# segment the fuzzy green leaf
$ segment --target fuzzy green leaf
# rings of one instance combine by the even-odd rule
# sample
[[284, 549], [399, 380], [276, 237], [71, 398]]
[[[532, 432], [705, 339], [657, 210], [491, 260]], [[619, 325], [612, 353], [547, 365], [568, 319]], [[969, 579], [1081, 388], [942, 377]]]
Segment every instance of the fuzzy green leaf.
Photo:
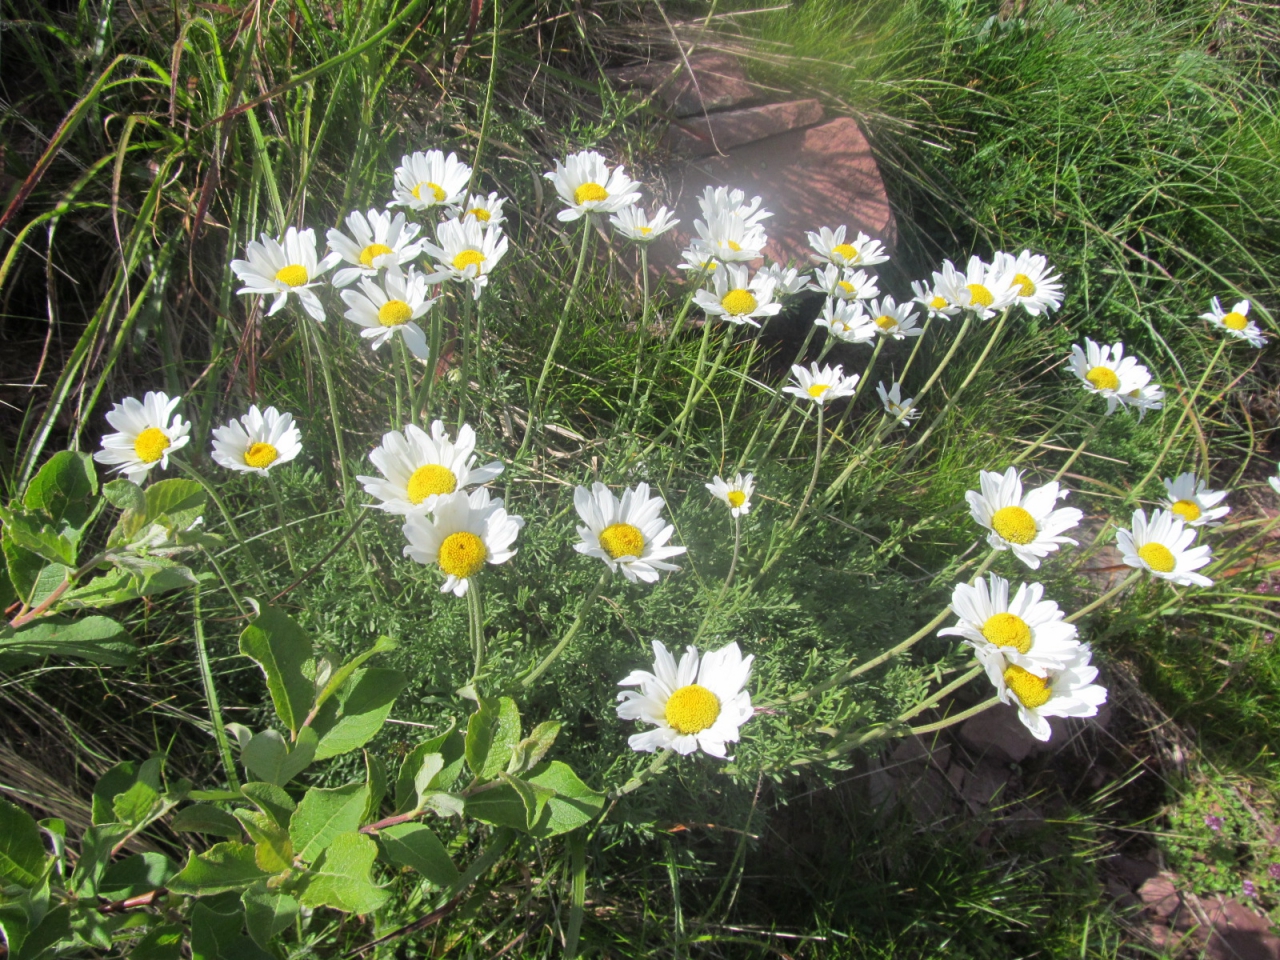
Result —
[[114, 666], [128, 666], [135, 660], [135, 647], [120, 624], [107, 617], [94, 615], [70, 621], [62, 617], [47, 617], [15, 630], [0, 627], [0, 664], [26, 662], [48, 656], [66, 656]]
[[240, 636], [240, 652], [256, 661], [264, 672], [277, 715], [289, 730], [296, 733], [309, 712], [315, 690], [312, 682], [304, 673], [304, 667], [314, 654], [311, 640], [298, 624], [279, 608], [267, 606], [260, 608], [258, 615]]
[[300, 906], [292, 896], [271, 891], [264, 883], [257, 883], [245, 890], [242, 897], [245, 914], [246, 927], [250, 936], [259, 946], [267, 950], [270, 939], [292, 926]]
[[207, 896], [231, 890], [240, 890], [258, 881], [264, 881], [270, 876], [256, 864], [254, 845], [236, 842], [223, 842], [198, 855], [192, 852], [184, 868], [170, 881], [169, 888], [175, 892], [197, 896]]
[[328, 906], [336, 909], [359, 914], [371, 913], [389, 899], [389, 893], [373, 884], [370, 870], [377, 855], [377, 845], [368, 837], [353, 831], [339, 834], [335, 837], [309, 875], [309, 881], [298, 897], [302, 905], [313, 907]]
[[414, 869], [438, 887], [447, 888], [457, 881], [459, 874], [443, 845], [432, 830], [422, 823], [402, 823], [380, 830], [378, 835], [387, 859], [394, 864]]
[[210, 804], [193, 804], [177, 812], [171, 822], [171, 828], [178, 832], [200, 833], [236, 839], [242, 836], [243, 829], [235, 817], [223, 810]]
[[249, 772], [266, 782], [282, 787], [308, 767], [316, 756], [317, 734], [310, 726], [300, 730], [291, 751], [278, 731], [268, 730], [256, 734], [241, 751], [241, 760]]
[[399, 671], [382, 668], [368, 668], [356, 671], [334, 699], [318, 715], [313, 725], [321, 738], [314, 757], [318, 760], [327, 759], [362, 747], [382, 728], [397, 696], [407, 683], [407, 678]]
[[16, 885], [30, 890], [41, 882], [45, 871], [46, 853], [36, 821], [22, 809], [0, 798], [0, 885]]
[[354, 783], [336, 788], [312, 788], [307, 791], [290, 819], [289, 832], [295, 852], [308, 862], [313, 863], [338, 835], [355, 830], [359, 827], [367, 806], [369, 787], [367, 783]]

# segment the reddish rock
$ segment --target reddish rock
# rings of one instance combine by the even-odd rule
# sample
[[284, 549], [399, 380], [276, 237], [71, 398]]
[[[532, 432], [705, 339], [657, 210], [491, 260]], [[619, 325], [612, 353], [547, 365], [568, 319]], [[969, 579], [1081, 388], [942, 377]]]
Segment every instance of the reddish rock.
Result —
[[1144, 881], [1138, 889], [1138, 895], [1144, 905], [1148, 916], [1168, 921], [1176, 917], [1184, 908], [1182, 898], [1176, 887], [1172, 875], [1161, 873]]
[[965, 774], [963, 796], [974, 814], [980, 813], [983, 809], [1000, 805], [1009, 781], [1009, 772], [988, 761], [981, 761]]
[[714, 154], [818, 123], [823, 118], [823, 108], [816, 99], [803, 100], [770, 104], [695, 117], [674, 124], [669, 128], [667, 137], [673, 151], [687, 156], [698, 156]]
[[1277, 960], [1280, 956], [1280, 938], [1271, 933], [1271, 924], [1266, 918], [1258, 915], [1237, 900], [1218, 897], [1201, 902], [1211, 931], [1206, 944], [1208, 956], [1215, 960]]
[[974, 716], [960, 725], [958, 733], [962, 742], [980, 757], [989, 757], [1010, 762], [1021, 762], [1037, 750], [1042, 745], [1020, 721], [1013, 707], [1001, 703]]
[[609, 76], [619, 87], [639, 89], [650, 93], [677, 118], [693, 116], [744, 104], [754, 98], [754, 93], [737, 58], [726, 54], [710, 53], [692, 55], [688, 60], [692, 75], [682, 62], [664, 62], [650, 63], [608, 71]]

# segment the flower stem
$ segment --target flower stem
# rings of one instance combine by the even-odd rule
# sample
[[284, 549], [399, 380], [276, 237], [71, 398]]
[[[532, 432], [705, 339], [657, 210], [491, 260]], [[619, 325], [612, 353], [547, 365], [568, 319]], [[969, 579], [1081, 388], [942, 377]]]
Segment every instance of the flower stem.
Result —
[[904, 723], [921, 713], [941, 703], [947, 697], [984, 672], [984, 668], [980, 664], [973, 667], [958, 678], [935, 693], [925, 698], [922, 702], [902, 713], [896, 718], [898, 722]]
[[817, 415], [817, 431], [814, 467], [808, 487], [796, 513], [787, 529], [788, 532], [793, 531], [799, 523], [807, 508], [817, 483], [822, 460], [823, 451], [824, 419], [825, 405], [819, 403]]
[[297, 576], [297, 566], [291, 540], [284, 506], [275, 477], [269, 473], [267, 478], [267, 482], [277, 509], [277, 514], [285, 546], [291, 574]]
[[736, 515], [733, 519], [734, 531], [734, 543], [730, 566], [722, 585], [714, 602], [710, 605], [703, 618], [692, 642], [696, 645], [708, 626], [713, 615], [721, 606], [734, 577], [739, 557], [741, 540], [740, 517]]
[[198, 663], [206, 701], [210, 715], [213, 733], [229, 788], [236, 792], [241, 789], [222, 717], [207, 650], [200, 604], [201, 591], [198, 581], [193, 588], [193, 616], [195, 641]]
[[658, 754], [646, 769], [631, 778], [627, 783], [610, 793], [611, 799], [616, 799], [635, 791], [660, 772], [674, 753], [673, 748], [667, 747]]
[[463, 306], [461, 326], [462, 340], [462, 358], [460, 372], [458, 403], [458, 414], [456, 429], [460, 429], [467, 417], [467, 404], [470, 393], [469, 384], [473, 335], [472, 331], [473, 321], [473, 298], [465, 291], [462, 295]]
[[997, 705], [1001, 702], [999, 697], [993, 697], [973, 707], [934, 723], [910, 728], [910, 733], [917, 736], [938, 731], [960, 723]]
[[639, 322], [637, 352], [631, 389], [628, 395], [628, 416], [624, 419], [632, 419], [638, 415], [639, 411], [636, 405], [636, 401], [639, 390], [639, 381], [642, 370], [644, 352], [647, 340], [649, 311], [650, 307], [650, 286], [648, 264], [648, 245], [641, 242], [639, 250], [642, 285], [642, 314]]
[[878, 335], [876, 345], [861, 375], [854, 394], [849, 399], [847, 405], [832, 435], [833, 440], [839, 438], [855, 407], [857, 402], [868, 385], [878, 358], [888, 337]]
[[1064, 622], [1073, 623], [1109, 601], [1119, 594], [1136, 580], [1142, 576], [1144, 570], [1136, 569], [1119, 584], [1108, 591], [1091, 603], [1070, 615], [1064, 618]]
[[587, 615], [609, 580], [609, 574], [604, 572], [580, 603], [575, 619], [566, 633], [557, 644], [532, 671], [521, 680], [521, 687], [529, 687], [551, 666], [582, 628], [585, 623]]
[[241, 535], [228, 508], [213, 486], [197, 471], [186, 462], [175, 459], [180, 469], [193, 479], [200, 483], [221, 514], [231, 535], [248, 558], [255, 578], [264, 597], [269, 594], [269, 588], [256, 554]]
[[1088, 444], [1094, 439], [1102, 424], [1104, 418], [1098, 416], [1086, 432], [1080, 443], [1065, 462], [1052, 477], [1052, 483], [1060, 480], [1067, 472], [1074, 463], [1083, 453]]
[[916, 358], [922, 345], [926, 339], [934, 317], [930, 314], [923, 325], [921, 335], [915, 338], [915, 343], [905, 365], [900, 373], [896, 378], [897, 381], [905, 384], [906, 377]]
[[999, 338], [1012, 309], [1007, 307], [1002, 313], [983, 350], [958, 388], [953, 392], [936, 418], [912, 446], [912, 452], [919, 450], [943, 421], [952, 408], [956, 405], [960, 396], [973, 380], [984, 364]]
[[467, 595], [471, 637], [474, 657], [474, 667], [472, 681], [473, 685], [479, 677], [484, 664], [485, 655], [484, 632], [484, 618], [483, 605], [479, 586], [476, 578], [471, 578]]
[[958, 350], [972, 324], [973, 314], [967, 314], [948, 351], [917, 394], [915, 398], [918, 408], [924, 397], [946, 369]]
[[402, 336], [396, 338], [398, 351], [405, 378], [405, 388], [408, 407], [408, 415], [407, 422], [402, 416], [397, 423], [409, 423], [418, 424], [418, 412], [417, 408], [412, 365], [408, 349]]

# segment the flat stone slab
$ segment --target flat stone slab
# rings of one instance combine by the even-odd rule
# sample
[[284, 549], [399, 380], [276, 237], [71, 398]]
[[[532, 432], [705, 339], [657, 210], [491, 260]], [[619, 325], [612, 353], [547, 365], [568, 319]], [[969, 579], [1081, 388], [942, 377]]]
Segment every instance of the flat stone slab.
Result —
[[702, 156], [714, 154], [818, 123], [823, 117], [822, 105], [815, 98], [796, 101], [769, 104], [689, 118], [670, 127], [667, 134], [667, 141], [674, 152], [691, 156]]
[[741, 105], [753, 100], [756, 92], [747, 81], [742, 65], [736, 57], [720, 53], [693, 54], [688, 60], [692, 73], [680, 62], [656, 62], [607, 71], [607, 75], [619, 87], [653, 92], [657, 101], [678, 118], [688, 117]]

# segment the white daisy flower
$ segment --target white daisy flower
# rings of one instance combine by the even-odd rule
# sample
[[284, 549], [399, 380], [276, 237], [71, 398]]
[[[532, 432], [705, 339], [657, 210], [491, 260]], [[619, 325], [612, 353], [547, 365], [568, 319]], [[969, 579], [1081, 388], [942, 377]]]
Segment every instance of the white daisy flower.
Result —
[[1255, 347], [1263, 347], [1268, 340], [1254, 321], [1248, 319], [1250, 301], [1244, 300], [1237, 302], [1229, 313], [1223, 309], [1218, 298], [1214, 297], [1211, 302], [1210, 311], [1199, 316], [1215, 326], [1227, 332], [1234, 337], [1245, 340]]
[[97, 463], [115, 466], [113, 471], [122, 473], [132, 482], [140, 485], [153, 467], [159, 462], [162, 469], [167, 468], [168, 455], [188, 444], [191, 424], [173, 411], [182, 397], [169, 398], [164, 392], [155, 391], [146, 393], [141, 402], [131, 397], [115, 404], [106, 415], [107, 422], [118, 431], [101, 438], [102, 449], [93, 455]]
[[712, 274], [713, 290], [699, 289], [695, 295], [695, 303], [710, 316], [718, 316], [730, 323], [761, 326], [757, 318], [767, 318], [775, 315], [781, 311], [782, 305], [773, 301], [774, 279], [760, 271], [748, 283], [748, 267], [731, 262]]
[[611, 171], [602, 155], [594, 151], [583, 151], [566, 158], [564, 165], [557, 159], [554, 170], [543, 175], [552, 182], [558, 194], [567, 207], [556, 215], [560, 221], [571, 222], [591, 213], [615, 213], [624, 207], [635, 203], [640, 198], [639, 185], [626, 176], [624, 168], [621, 164]]
[[1059, 275], [1052, 273], [1045, 256], [1032, 254], [1028, 249], [1015, 256], [1005, 253], [997, 253], [994, 259], [1001, 262], [998, 267], [993, 266], [993, 272], [1007, 277], [1015, 297], [1015, 302], [1029, 314], [1034, 316], [1060, 309], [1062, 301], [1062, 286]]
[[1080, 523], [1083, 513], [1077, 508], [1054, 509], [1058, 500], [1069, 494], [1055, 481], [1024, 494], [1020, 473], [1011, 465], [1004, 474], [988, 471], [980, 471], [980, 491], [966, 491], [966, 497], [973, 520], [989, 530], [988, 544], [996, 550], [1011, 549], [1016, 557], [1032, 569], [1038, 569], [1041, 559], [1058, 550], [1062, 543], [1076, 544], [1075, 540], [1059, 535]]
[[236, 293], [250, 295], [274, 295], [275, 299], [266, 315], [272, 316], [284, 306], [290, 293], [295, 294], [309, 315], [319, 322], [325, 319], [324, 307], [312, 288], [316, 286], [321, 275], [342, 259], [338, 253], [331, 253], [322, 260], [317, 260], [315, 232], [311, 229], [299, 230], [289, 226], [281, 243], [263, 232], [261, 242], [249, 241], [246, 250], [247, 260], [233, 260], [230, 267], [244, 285]]
[[1186, 526], [1183, 521], [1165, 510], [1155, 510], [1148, 522], [1144, 509], [1136, 509], [1132, 517], [1131, 530], [1121, 529], [1117, 531], [1117, 544], [1125, 564], [1138, 569], [1145, 569], [1154, 576], [1182, 586], [1212, 586], [1213, 580], [1194, 572], [1212, 561], [1210, 547], [1206, 545], [1191, 547], [1196, 537], [1196, 531]]
[[463, 222], [477, 222], [484, 226], [496, 227], [506, 223], [503, 208], [508, 199], [492, 191], [487, 196], [480, 194], [474, 194], [464, 203], [455, 204], [446, 208], [447, 218], [459, 220]]
[[769, 211], [761, 208], [762, 198], [757, 196], [747, 203], [744, 190], [721, 187], [706, 186], [702, 196], [698, 198], [702, 218], [708, 222], [723, 215], [731, 215], [738, 218], [748, 227], [755, 227], [774, 214]]
[[643, 482], [625, 489], [621, 500], [615, 498], [606, 485], [596, 482], [590, 490], [580, 485], [575, 489], [574, 505], [585, 525], [576, 527], [580, 542], [573, 544], [576, 551], [602, 560], [615, 573], [619, 568], [628, 580], [652, 583], [658, 581], [660, 571], [675, 571], [680, 567], [665, 561], [686, 552], [685, 546], [666, 546], [674, 531], [674, 526], [664, 523], [660, 513], [665, 504], [661, 497], [649, 497], [649, 485]]
[[437, 245], [424, 240], [423, 250], [434, 263], [435, 272], [426, 277], [426, 282], [434, 283], [446, 280], [471, 283], [473, 298], [478, 300], [491, 272], [508, 250], [508, 241], [500, 227], [487, 227], [476, 219], [465, 222], [452, 219], [440, 223], [437, 229]]
[[1124, 357], [1124, 344], [1099, 345], [1086, 337], [1084, 350], [1078, 345], [1072, 345], [1072, 355], [1070, 359], [1072, 370], [1087, 391], [1101, 396], [1107, 400], [1107, 415], [1112, 414], [1126, 394], [1141, 396], [1141, 389], [1151, 381], [1150, 371], [1132, 356]]
[[397, 266], [390, 266], [386, 272], [381, 284], [370, 278], [361, 278], [358, 290], [343, 290], [340, 295], [349, 308], [344, 315], [347, 319], [361, 327], [360, 336], [370, 341], [375, 351], [399, 332], [413, 356], [425, 360], [429, 354], [426, 335], [417, 322], [436, 302], [437, 298], [427, 298], [427, 279], [411, 267], [407, 276], [402, 274]]
[[883, 382], [878, 382], [877, 391], [885, 410], [888, 415], [898, 420], [902, 426], [910, 426], [912, 421], [918, 418], [922, 413], [914, 407], [914, 398], [901, 399], [901, 383], [894, 382], [887, 392]]
[[387, 206], [405, 206], [417, 211], [458, 203], [464, 195], [471, 176], [471, 167], [460, 161], [453, 151], [446, 157], [440, 149], [403, 156], [401, 164], [396, 170], [394, 177], [393, 200]]
[[813, 272], [814, 279], [806, 289], [823, 293], [829, 297], [841, 300], [851, 300], [870, 299], [879, 293], [876, 277], [869, 275], [864, 271], [838, 267], [829, 263], [825, 268], [815, 268]]
[[1150, 383], [1120, 395], [1118, 399], [1126, 406], [1137, 408], [1140, 422], [1148, 409], [1157, 410], [1162, 409], [1164, 397], [1162, 387], [1158, 384]]
[[356, 476], [367, 493], [381, 501], [377, 508], [393, 514], [405, 515], [433, 511], [442, 497], [470, 486], [487, 484], [503, 473], [504, 465], [496, 460], [477, 468], [475, 452], [476, 438], [474, 429], [465, 422], [458, 431], [456, 441], [449, 441], [442, 421], [436, 420], [430, 424], [430, 436], [414, 424], [406, 425], [404, 432], [392, 431], [385, 434], [380, 445], [370, 453], [369, 458], [383, 477]]
[[974, 255], [969, 259], [965, 273], [961, 274], [949, 260], [944, 261], [942, 274], [935, 274], [935, 292], [953, 305], [972, 312], [980, 319], [988, 319], [1016, 301], [1017, 295], [1011, 285], [1005, 262], [998, 258], [990, 265], [983, 262], [980, 257]]
[[629, 205], [619, 210], [609, 218], [614, 227], [625, 237], [637, 243], [648, 243], [677, 225], [681, 221], [672, 217], [666, 206], [660, 206], [651, 219], [639, 206]]
[[898, 340], [908, 337], [917, 337], [923, 334], [923, 328], [917, 325], [917, 317], [914, 311], [914, 301], [908, 301], [898, 306], [892, 296], [887, 295], [880, 300], [873, 300], [867, 306], [868, 314], [880, 334]]
[[728, 506], [733, 517], [745, 516], [750, 512], [751, 498], [755, 487], [753, 473], [739, 473], [729, 482], [716, 475], [712, 483], [704, 484], [709, 492]]
[[783, 388], [782, 392], [791, 394], [803, 400], [808, 399], [821, 406], [840, 398], [852, 395], [856, 390], [861, 375], [855, 374], [845, 377], [841, 365], [827, 366], [820, 369], [815, 361], [808, 369], [798, 364], [792, 366], [792, 373], [796, 382]]
[[424, 565], [436, 564], [447, 577], [440, 590], [461, 597], [467, 593], [471, 579], [487, 564], [496, 565], [506, 562], [517, 552], [513, 545], [525, 521], [522, 517], [508, 514], [499, 499], [477, 508], [464, 490], [440, 497], [432, 518], [424, 514], [409, 514], [403, 527], [403, 533], [408, 542], [403, 551], [405, 556]]
[[960, 620], [956, 625], [939, 630], [938, 636], [959, 636], [975, 648], [994, 647], [1008, 660], [1043, 678], [1050, 670], [1062, 670], [1075, 659], [1079, 650], [1076, 626], [1064, 621], [1064, 613], [1055, 602], [1043, 599], [1044, 588], [1040, 583], [1020, 584], [1011, 602], [1009, 595], [1010, 581], [990, 573], [988, 580], [978, 579], [974, 585], [962, 583], [954, 587], [951, 608]]
[[877, 337], [878, 329], [873, 320], [865, 311], [861, 302], [857, 300], [841, 300], [829, 297], [825, 300], [822, 313], [814, 321], [815, 325], [826, 328], [832, 336], [844, 342], [852, 344], [871, 342]]
[[1278, 466], [1278, 471], [1277, 475], [1268, 478], [1268, 482], [1272, 489], [1280, 496], [1280, 466]]
[[682, 262], [678, 265], [678, 269], [695, 274], [702, 274], [711, 275], [717, 268], [719, 262], [714, 253], [703, 245], [696, 237], [691, 243], [689, 247], [682, 251]]
[[845, 240], [847, 227], [842, 225], [833, 231], [826, 227], [821, 227], [818, 232], [807, 232], [808, 241], [814, 252], [813, 259], [840, 267], [869, 266], [887, 262], [890, 258], [884, 251], [883, 244], [860, 231], [856, 239], [850, 243]]
[[1209, 490], [1205, 481], [1198, 481], [1194, 473], [1183, 473], [1173, 480], [1164, 478], [1162, 482], [1168, 495], [1163, 506], [1190, 527], [1214, 527], [1222, 525], [1216, 522], [1230, 512], [1230, 506], [1217, 506], [1228, 496], [1228, 491]]
[[1016, 707], [1021, 721], [1038, 740], [1048, 741], [1052, 735], [1048, 717], [1093, 717], [1107, 698], [1107, 689], [1093, 682], [1099, 672], [1090, 664], [1091, 650], [1088, 644], [1080, 644], [1073, 659], [1062, 667], [1048, 671], [1047, 676], [1041, 676], [1008, 660], [1000, 648], [989, 646], [976, 648], [975, 652], [1002, 702]]
[[749, 693], [745, 688], [750, 675], [753, 656], [743, 658], [736, 643], [703, 654], [700, 664], [697, 648], [690, 645], [678, 665], [662, 643], [652, 641], [655, 659], [653, 673], [637, 669], [619, 682], [619, 686], [640, 686], [640, 691], [625, 691], [619, 694], [618, 717], [623, 720], [636, 720], [655, 725], [655, 729], [633, 735], [627, 740], [633, 750], [646, 753], [668, 748], [687, 756], [699, 749], [711, 756], [727, 760], [726, 744], [738, 741], [740, 728], [753, 714]]
[[806, 285], [806, 279], [798, 269], [784, 266], [775, 262], [770, 262], [765, 266], [758, 273], [774, 280], [775, 284], [775, 294], [780, 297], [793, 295], [805, 289]]
[[252, 405], [246, 415], [212, 431], [212, 458], [219, 465], [238, 472], [252, 472], [266, 477], [270, 469], [295, 459], [301, 450], [300, 432], [290, 413], [281, 413], [272, 405], [262, 412], [257, 405]]
[[421, 227], [416, 224], [407, 224], [404, 212], [392, 213], [370, 209], [366, 215], [354, 210], [345, 220], [350, 236], [337, 229], [330, 229], [326, 235], [331, 250], [352, 266], [335, 271], [332, 283], [339, 288], [347, 286], [363, 277], [373, 277], [384, 268], [408, 264], [419, 256], [422, 248], [421, 241], [414, 241]]
[[937, 287], [941, 282], [942, 275], [938, 273], [933, 273], [935, 287], [930, 288], [920, 281], [912, 281], [911, 285], [915, 301], [925, 308], [928, 317], [933, 318], [949, 319], [961, 312], [959, 307], [951, 303], [944, 297], [937, 292]]
[[721, 262], [746, 262], [756, 260], [763, 256], [763, 249], [768, 239], [762, 227], [749, 225], [740, 217], [731, 213], [722, 213], [707, 221], [695, 220], [694, 227], [703, 248], [709, 251]]

